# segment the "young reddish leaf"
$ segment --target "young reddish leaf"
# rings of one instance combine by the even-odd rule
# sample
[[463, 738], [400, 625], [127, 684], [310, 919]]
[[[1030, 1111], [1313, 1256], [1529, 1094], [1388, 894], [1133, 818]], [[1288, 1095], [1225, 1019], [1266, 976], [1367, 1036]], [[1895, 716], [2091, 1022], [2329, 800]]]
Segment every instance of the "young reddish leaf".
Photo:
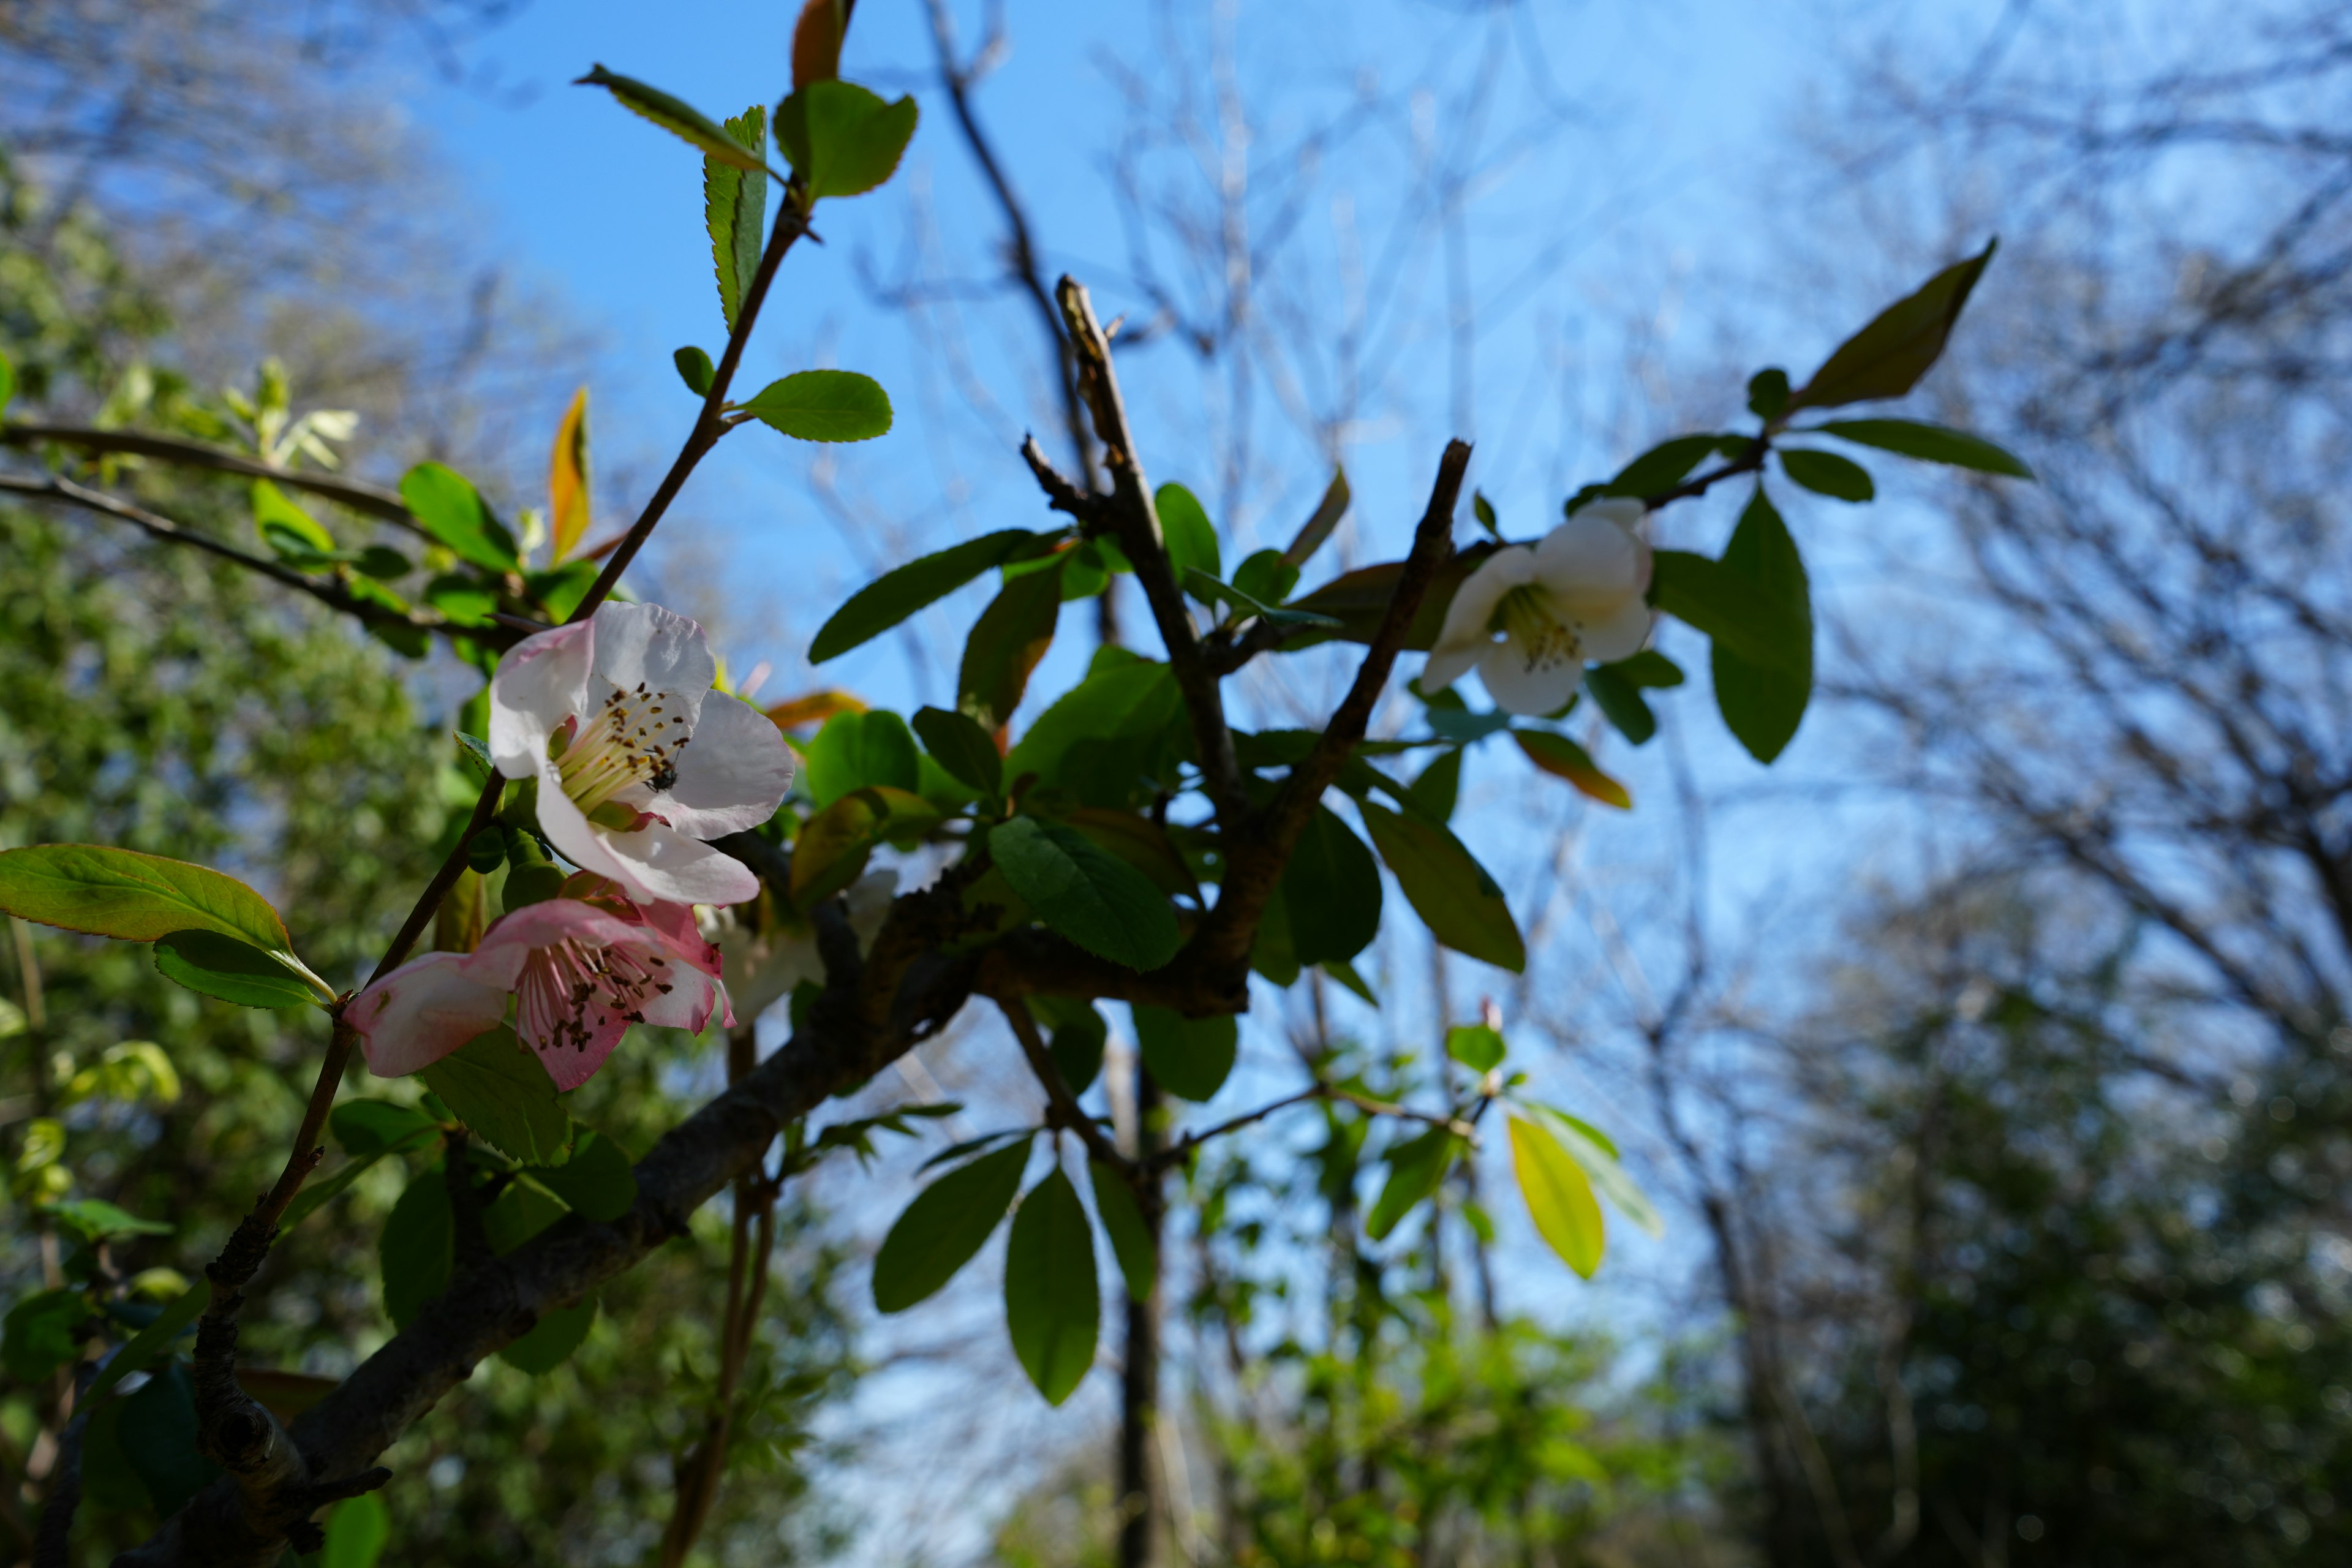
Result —
[[1546, 731], [1515, 730], [1512, 736], [1526, 757], [1538, 768], [1566, 781], [1586, 796], [1622, 810], [1632, 810], [1633, 803], [1625, 786], [1601, 770], [1584, 748], [1569, 738]]
[[851, 693], [835, 689], [827, 689], [780, 702], [764, 710], [765, 716], [781, 730], [788, 732], [814, 723], [820, 724], [837, 714], [866, 712], [868, 705]]
[[795, 90], [806, 88], [811, 82], [836, 78], [845, 21], [844, 0], [805, 0], [794, 28], [792, 48], [792, 79]]
[[583, 384], [576, 391], [559, 426], [551, 454], [550, 479], [550, 523], [552, 562], [562, 562], [576, 548], [589, 529], [591, 510], [587, 387]]

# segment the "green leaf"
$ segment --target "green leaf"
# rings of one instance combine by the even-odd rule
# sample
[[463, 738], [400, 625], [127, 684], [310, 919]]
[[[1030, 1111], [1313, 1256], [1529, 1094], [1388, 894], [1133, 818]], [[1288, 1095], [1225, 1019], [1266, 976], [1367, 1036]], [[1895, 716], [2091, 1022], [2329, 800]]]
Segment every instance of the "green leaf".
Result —
[[1783, 469], [1792, 481], [1810, 490], [1852, 503], [1865, 502], [1874, 498], [1874, 484], [1868, 471], [1859, 465], [1832, 453], [1800, 448], [1781, 449], [1779, 454]]
[[532, 1376], [541, 1375], [553, 1370], [577, 1351], [591, 1331], [598, 1311], [598, 1298], [592, 1296], [572, 1305], [556, 1308], [541, 1315], [531, 1330], [497, 1352], [500, 1360]]
[[504, 1257], [566, 1216], [567, 1207], [537, 1184], [535, 1171], [529, 1179], [512, 1180], [483, 1208], [481, 1216], [485, 1237], [493, 1253]]
[[1282, 872], [1281, 884], [1289, 914], [1293, 952], [1301, 965], [1350, 961], [1377, 937], [1381, 913], [1382, 886], [1377, 861], [1362, 842], [1331, 809], [1318, 805], [1309, 818], [1292, 858]]
[[794, 846], [791, 894], [794, 906], [805, 909], [848, 888], [860, 876], [887, 829], [889, 805], [877, 790], [856, 790], [818, 812], [803, 825]]
[[1790, 602], [1760, 595], [1754, 581], [1738, 567], [1685, 552], [1661, 550], [1654, 552], [1650, 602], [1661, 611], [1676, 616], [1708, 636], [1718, 647], [1728, 647], [1743, 658], [1785, 670], [1810, 669], [1811, 616], [1795, 614]]
[[1065, 759], [1085, 742], [1141, 742], [1170, 733], [1190, 742], [1181, 692], [1167, 665], [1139, 658], [1099, 668], [1042, 712], [1004, 759], [1004, 775], [1013, 781], [1032, 773], [1046, 783], [1058, 782]]
[[405, 1329], [424, 1305], [446, 1289], [454, 1260], [454, 1231], [444, 1168], [438, 1162], [413, 1176], [385, 1222], [377, 1244], [385, 1310], [397, 1329]]
[[673, 352], [673, 363], [683, 383], [697, 397], [707, 397], [715, 381], [715, 366], [707, 352], [698, 346], [687, 345]]
[[338, 545], [327, 530], [269, 480], [256, 479], [251, 488], [251, 503], [258, 532], [276, 550], [282, 537], [299, 547], [323, 553], [335, 551]]
[[877, 1310], [887, 1314], [906, 1310], [940, 1290], [987, 1240], [1012, 1204], [1029, 1155], [1031, 1139], [1025, 1134], [1014, 1143], [943, 1174], [919, 1193], [893, 1225], [876, 1258], [872, 1290]]
[[221, 872], [158, 856], [96, 846], [45, 845], [0, 852], [0, 910], [34, 922], [124, 940], [147, 942], [193, 929], [216, 931], [271, 952], [291, 952], [290, 940], [275, 910], [252, 889]]
[[1626, 464], [1602, 489], [1607, 496], [1643, 499], [1667, 491], [1681, 482], [1704, 459], [1717, 451], [1725, 437], [1718, 433], [1685, 435], [1664, 441]]
[[1003, 761], [990, 732], [966, 714], [925, 706], [914, 717], [912, 727], [930, 756], [956, 780], [993, 798], [1003, 794]]
[[995, 828], [989, 837], [988, 850], [1011, 888], [1049, 928], [1095, 954], [1141, 972], [1158, 969], [1174, 956], [1181, 937], [1169, 900], [1140, 873], [1066, 825], [1020, 816]]
[[1655, 649], [1644, 649], [1625, 658], [1602, 666], [1638, 689], [1677, 688], [1685, 683], [1686, 676], [1680, 667]]
[[331, 1174], [308, 1182], [289, 1205], [279, 1224], [281, 1232], [290, 1229], [350, 1188], [367, 1171], [392, 1154], [423, 1149], [439, 1137], [439, 1125], [427, 1121], [422, 1128], [410, 1131], [396, 1143], [349, 1158]]
[[1443, 826], [1396, 814], [1367, 802], [1359, 805], [1378, 852], [1395, 877], [1413, 909], [1441, 944], [1514, 973], [1522, 972], [1526, 962], [1525, 946], [1499, 888], [1454, 836]]
[[1500, 1034], [1488, 1025], [1480, 1024], [1450, 1027], [1445, 1037], [1447, 1054], [1454, 1060], [1476, 1073], [1484, 1074], [1499, 1066], [1506, 1057], [1507, 1045]]
[[1426, 815], [1440, 822], [1449, 822], [1459, 796], [1464, 749], [1458, 746], [1444, 751], [1422, 772], [1405, 792], [1412, 804]]
[[337, 1504], [325, 1527], [323, 1547], [318, 1557], [317, 1568], [376, 1568], [390, 1533], [389, 1512], [380, 1495], [370, 1491]]
[[1601, 770], [1582, 746], [1570, 738], [1545, 731], [1521, 730], [1513, 731], [1514, 740], [1529, 761], [1543, 771], [1563, 779], [1588, 797], [1624, 811], [1633, 809], [1633, 802], [1624, 785]]
[[583, 1129], [574, 1144], [571, 1157], [561, 1165], [531, 1167], [530, 1176], [586, 1218], [604, 1225], [617, 1221], [634, 1206], [638, 1192], [633, 1166], [625, 1152], [609, 1138]]
[[1229, 1076], [1237, 1058], [1238, 1024], [1231, 1015], [1192, 1019], [1170, 1009], [1134, 1004], [1130, 1009], [1139, 1054], [1145, 1068], [1164, 1090], [1188, 1100], [1202, 1103], [1214, 1096]]
[[16, 385], [16, 380], [13, 363], [5, 353], [0, 353], [0, 413], [5, 413], [6, 405], [12, 398]]
[[1759, 763], [1771, 763], [1794, 736], [1808, 705], [1812, 680], [1811, 616], [1805, 568], [1783, 521], [1759, 488], [1735, 531], [1720, 563], [1723, 573], [1742, 584], [1750, 600], [1765, 606], [1772, 625], [1791, 628], [1780, 659], [1768, 663], [1750, 658], [1743, 652], [1717, 639], [1711, 651], [1713, 680], [1719, 710], [1732, 732]]
[[520, 568], [518, 546], [512, 535], [496, 517], [473, 483], [443, 464], [428, 461], [412, 468], [401, 479], [400, 493], [408, 510], [433, 538], [465, 561], [497, 574]]
[[561, 1159], [570, 1136], [570, 1118], [557, 1100], [556, 1087], [536, 1055], [521, 1046], [511, 1028], [501, 1025], [422, 1070], [423, 1082], [472, 1131], [512, 1158], [527, 1163], [550, 1164]]
[[160, 1316], [132, 1337], [108, 1361], [81, 1398], [84, 1405], [91, 1405], [131, 1373], [146, 1369], [167, 1352], [174, 1339], [202, 1314], [210, 1294], [208, 1286], [199, 1281], [165, 1308]]
[[1783, 413], [1901, 395], [1910, 391], [1938, 358], [1970, 293], [1996, 249], [1996, 240], [1978, 255], [1944, 268], [1912, 294], [1890, 306], [1833, 353], [1803, 387], [1790, 397]]
[[1378, 1008], [1380, 1005], [1377, 995], [1351, 964], [1335, 962], [1328, 962], [1320, 966], [1326, 975], [1371, 1006]]
[[1390, 1173], [1366, 1222], [1366, 1233], [1372, 1240], [1383, 1240], [1412, 1208], [1437, 1190], [1463, 1143], [1461, 1139], [1444, 1128], [1433, 1128], [1392, 1148], [1386, 1158]]
[[179, 1511], [192, 1497], [222, 1473], [217, 1466], [200, 1451], [192, 1380], [184, 1364], [174, 1360], [152, 1374], [147, 1384], [125, 1401], [116, 1434], [122, 1455], [145, 1486], [158, 1514], [167, 1517]]
[[1188, 572], [1197, 569], [1212, 579], [1222, 578], [1221, 552], [1216, 531], [1201, 503], [1189, 489], [1180, 484], [1169, 483], [1158, 487], [1154, 500], [1172, 575], [1177, 584], [1199, 598], [1201, 594], [1188, 586]]
[[765, 109], [756, 104], [722, 126], [725, 134], [754, 153], [755, 167], [706, 154], [704, 167], [705, 213], [724, 321], [730, 333], [736, 329], [742, 297], [756, 273], [764, 243], [767, 175], [763, 163], [766, 138]]
[[1139, 1304], [1148, 1300], [1158, 1277], [1157, 1247], [1132, 1188], [1118, 1171], [1099, 1162], [1091, 1162], [1088, 1169], [1097, 1213], [1112, 1246], [1129, 1299]]
[[1025, 1196], [1013, 1218], [1005, 1261], [1004, 1291], [1008, 1331], [1024, 1369], [1050, 1405], [1059, 1405], [1080, 1383], [1093, 1363], [1099, 1326], [1100, 1300], [1091, 1228], [1073, 1184], [1058, 1167]]
[[1747, 405], [1751, 413], [1768, 421], [1777, 418], [1786, 409], [1791, 392], [1790, 378], [1785, 371], [1777, 366], [1759, 371], [1748, 383]]
[[698, 147], [708, 157], [746, 172], [765, 170], [761, 156], [690, 105], [642, 81], [609, 72], [599, 63], [573, 84], [604, 87], [625, 108]]
[[843, 370], [813, 370], [797, 373], [771, 384], [740, 408], [784, 435], [817, 443], [847, 443], [877, 438], [892, 428], [893, 412], [887, 392], [877, 382], [860, 374]]
[[1586, 671], [1585, 688], [1608, 721], [1634, 745], [1643, 744], [1656, 733], [1656, 718], [1639, 690], [1608, 666], [1594, 666]]
[[1929, 423], [1898, 419], [1832, 420], [1799, 433], [1824, 433], [1859, 444], [1920, 459], [2032, 480], [2037, 478], [2026, 463], [1997, 445], [1979, 437]]
[[1531, 1215], [1543, 1239], [1580, 1276], [1589, 1279], [1598, 1268], [1606, 1242], [1602, 1215], [1584, 1171], [1564, 1150], [1549, 1131], [1534, 1121], [1513, 1115], [1508, 1122], [1516, 1176]]
[[1233, 574], [1232, 588], [1254, 605], [1278, 606], [1295, 587], [1300, 572], [1279, 552], [1269, 548], [1259, 550], [1245, 559]]
[[172, 1234], [175, 1226], [167, 1223], [139, 1218], [110, 1202], [91, 1197], [51, 1205], [44, 1212], [72, 1237], [89, 1246], [123, 1236]]
[[851, 596], [818, 631], [807, 656], [813, 664], [824, 663], [865, 643], [1006, 560], [1017, 549], [1039, 537], [1026, 530], [1009, 530], [993, 532], [919, 559], [890, 572]]
[[270, 953], [244, 941], [207, 930], [185, 930], [158, 938], [152, 950], [154, 965], [163, 975], [191, 990], [244, 1006], [268, 1009], [299, 1006], [320, 999], [310, 986]]
[[1554, 1108], [1541, 1105], [1531, 1107], [1559, 1146], [1581, 1168], [1593, 1188], [1631, 1222], [1654, 1237], [1663, 1237], [1665, 1228], [1663, 1216], [1624, 1170], [1615, 1146], [1596, 1127]]
[[975, 622], [966, 641], [958, 674], [958, 706], [988, 729], [1008, 723], [1018, 706], [1031, 674], [1052, 643], [1062, 601], [1058, 569], [1024, 574], [1008, 581]]
[[833, 78], [804, 83], [779, 106], [775, 128], [778, 142], [806, 184], [811, 199], [861, 195], [889, 180], [916, 129], [919, 111], [911, 96], [891, 102], [863, 88]]
[[23, 1298], [10, 1309], [0, 1330], [0, 1369], [20, 1384], [40, 1384], [78, 1357], [81, 1346], [76, 1327], [95, 1314], [80, 1290], [59, 1288], [39, 1291]]
[[1083, 1093], [1099, 1075], [1108, 1037], [1108, 1022], [1091, 1003], [1074, 998], [1037, 995], [1029, 998], [1033, 1013], [1051, 1030], [1047, 1042], [1048, 1053], [1065, 1084], [1074, 1095]]
[[838, 713], [830, 718], [803, 752], [806, 766], [801, 779], [820, 810], [860, 788], [878, 785], [914, 793], [920, 784], [916, 743], [904, 721], [888, 710]]
[[1343, 468], [1335, 468], [1332, 478], [1310, 518], [1283, 553], [1283, 559], [1293, 568], [1302, 567], [1326, 541], [1347, 512], [1351, 500], [1350, 489]]
[[1335, 616], [1269, 605], [1196, 567], [1188, 567], [1181, 575], [1181, 584], [1187, 593], [1204, 605], [1213, 606], [1221, 602], [1230, 605], [1240, 618], [1257, 617], [1278, 626], [1339, 628], [1344, 625]]

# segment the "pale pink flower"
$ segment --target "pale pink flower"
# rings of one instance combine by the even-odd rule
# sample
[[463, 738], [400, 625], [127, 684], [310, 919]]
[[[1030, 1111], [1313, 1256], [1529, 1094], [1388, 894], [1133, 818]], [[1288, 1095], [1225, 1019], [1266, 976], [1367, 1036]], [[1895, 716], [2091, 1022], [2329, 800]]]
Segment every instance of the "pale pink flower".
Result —
[[552, 847], [583, 869], [611, 879], [638, 902], [736, 903], [756, 897], [759, 882], [748, 868], [703, 841], [762, 825], [773, 815], [793, 776], [793, 756], [773, 723], [746, 703], [711, 689], [717, 668], [699, 624], [656, 605], [606, 603], [589, 620], [534, 635], [506, 654], [492, 681], [489, 750], [498, 767], [509, 779], [537, 779], [537, 820]]
[[716, 1013], [730, 1026], [735, 1023], [716, 950], [699, 937], [690, 908], [677, 904], [637, 905], [609, 892], [594, 900], [563, 896], [520, 907], [492, 924], [473, 953], [433, 952], [410, 962], [353, 996], [343, 1016], [359, 1033], [370, 1070], [379, 1077], [398, 1077], [427, 1067], [506, 1020], [509, 994], [517, 1001], [513, 1026], [524, 1044], [536, 1050], [560, 1090], [576, 1088], [595, 1073], [632, 1022], [702, 1030]]
[[1644, 513], [1639, 500], [1608, 499], [1589, 503], [1536, 545], [1506, 545], [1479, 565], [1457, 590], [1419, 681], [1424, 693], [1439, 691], [1475, 667], [1497, 707], [1519, 714], [1548, 714], [1564, 707], [1582, 681], [1585, 662], [1620, 660], [1640, 650], [1651, 631], [1652, 615], [1645, 599], [1652, 574], [1652, 551], [1637, 531]]

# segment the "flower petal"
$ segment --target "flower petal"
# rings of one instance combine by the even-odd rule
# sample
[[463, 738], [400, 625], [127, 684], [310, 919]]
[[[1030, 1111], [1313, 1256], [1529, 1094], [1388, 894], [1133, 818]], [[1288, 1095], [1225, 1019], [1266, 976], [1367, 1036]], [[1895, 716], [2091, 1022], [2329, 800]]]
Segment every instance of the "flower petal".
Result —
[[1597, 598], [1612, 605], [1617, 597], [1636, 590], [1646, 549], [1624, 529], [1589, 507], [1563, 522], [1534, 548], [1536, 576], [1544, 587], [1575, 609], [1585, 609]]
[[1479, 673], [1487, 691], [1500, 709], [1517, 714], [1531, 716], [1549, 714], [1565, 706], [1582, 680], [1583, 668], [1580, 658], [1555, 658], [1537, 661], [1531, 668], [1523, 646], [1514, 639], [1496, 647], [1480, 661]]
[[509, 778], [528, 778], [537, 773], [546, 758], [549, 738], [586, 706], [587, 682], [594, 654], [595, 636], [593, 622], [558, 627], [526, 639], [505, 655], [490, 684], [489, 748], [496, 765]]
[[1633, 498], [1616, 497], [1601, 499], [1589, 502], [1573, 514], [1577, 518], [1590, 517], [1607, 520], [1632, 534], [1635, 532], [1647, 516], [1647, 508], [1643, 500]]
[[613, 879], [625, 895], [634, 899], [656, 898], [635, 883], [620, 858], [606, 846], [605, 837], [597, 830], [564, 792], [556, 763], [541, 760], [536, 809], [540, 827], [553, 848], [583, 870]]
[[739, 860], [657, 822], [630, 833], [608, 833], [590, 828], [613, 869], [593, 867], [620, 881], [632, 898], [641, 902], [666, 900], [681, 903], [732, 904], [747, 901], [759, 894], [759, 879]]
[[609, 1011], [592, 1008], [581, 1026], [587, 1031], [585, 1042], [526, 1040], [538, 1056], [561, 1093], [578, 1088], [596, 1073], [626, 1031], [628, 1021]]
[[1605, 663], [1632, 657], [1647, 642], [1654, 620], [1649, 605], [1638, 595], [1625, 599], [1613, 610], [1582, 625], [1580, 636], [1584, 658]]
[[639, 684], [685, 699], [691, 712], [711, 689], [717, 669], [703, 627], [691, 619], [656, 605], [605, 603], [593, 615], [596, 630], [594, 673], [624, 690], [632, 690]]
[[452, 1053], [504, 1019], [509, 988], [487, 982], [467, 955], [436, 952], [409, 962], [355, 995], [342, 1016], [360, 1036], [363, 1055], [373, 1076], [391, 1078], [412, 1074]]
[[1450, 685], [1475, 666], [1493, 644], [1488, 626], [1503, 595], [1534, 579], [1536, 563], [1534, 552], [1524, 546], [1505, 546], [1487, 558], [1465, 579], [1454, 594], [1420, 679], [1421, 690], [1430, 695]]
[[793, 778], [793, 758], [776, 725], [751, 705], [715, 692], [703, 706], [690, 741], [677, 760], [677, 782], [666, 795], [657, 795], [645, 807], [692, 837], [708, 839], [756, 827], [772, 818]]

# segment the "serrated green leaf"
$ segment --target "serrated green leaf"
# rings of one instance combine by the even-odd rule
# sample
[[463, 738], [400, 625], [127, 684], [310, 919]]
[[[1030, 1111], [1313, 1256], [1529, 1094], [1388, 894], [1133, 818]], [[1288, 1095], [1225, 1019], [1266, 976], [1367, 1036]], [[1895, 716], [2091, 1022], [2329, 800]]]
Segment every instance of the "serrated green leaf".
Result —
[[[706, 154], [704, 171], [705, 213], [724, 321], [730, 334], [736, 327], [742, 298], [756, 272], [764, 243], [767, 175], [764, 166], [750, 167]], [[766, 142], [766, 114], [763, 107], [756, 104], [723, 124], [723, 132], [763, 161]]]
[[1928, 423], [1897, 419], [1832, 420], [1797, 433], [1809, 434], [1816, 430], [1855, 443], [1924, 460], [2032, 480], [2037, 477], [2025, 462], [1990, 441], [1968, 433]]
[[608, 71], [599, 63], [573, 84], [605, 88], [625, 108], [696, 146], [707, 156], [746, 172], [765, 169], [761, 158], [691, 105], [644, 82]]
[[1373, 854], [1335, 813], [1318, 805], [1309, 818], [1293, 855], [1282, 872], [1281, 884], [1289, 916], [1292, 950], [1297, 963], [1304, 965], [1349, 961], [1367, 948], [1378, 934], [1381, 914], [1382, 883]]
[[891, 102], [863, 88], [834, 78], [805, 82], [779, 106], [775, 128], [778, 142], [806, 185], [811, 198], [857, 195], [877, 187], [891, 178], [917, 127], [919, 109], [910, 95]]
[[1605, 1247], [1605, 1225], [1585, 1172], [1562, 1148], [1549, 1131], [1534, 1121], [1515, 1115], [1508, 1120], [1515, 1172], [1523, 1196], [1540, 1236], [1580, 1276], [1589, 1279], [1596, 1271]]
[[807, 654], [812, 664], [823, 663], [859, 646], [1005, 561], [1016, 550], [1040, 537], [1027, 531], [1008, 529], [961, 543], [897, 568], [855, 594], [821, 626]]
[[1014, 1216], [1006, 1255], [1004, 1293], [1009, 1335], [1024, 1371], [1050, 1405], [1059, 1405], [1076, 1389], [1092, 1365], [1099, 1330], [1100, 1300], [1091, 1228], [1076, 1191], [1066, 1175], [1057, 1168], [1026, 1195]]
[[927, 752], [953, 778], [992, 797], [1003, 794], [1003, 762], [989, 731], [966, 714], [926, 706], [916, 713], [912, 726]]
[[1874, 498], [1874, 483], [1867, 470], [1850, 460], [1832, 453], [1801, 448], [1788, 448], [1779, 451], [1782, 468], [1791, 480], [1807, 489], [1851, 503], [1865, 502]]
[[741, 406], [741, 410], [789, 437], [817, 443], [847, 443], [877, 438], [892, 428], [893, 412], [887, 394], [879, 383], [860, 374], [843, 370], [809, 370], [774, 381]]
[[515, 538], [498, 519], [472, 482], [443, 464], [429, 461], [416, 465], [404, 476], [399, 489], [404, 504], [430, 536], [465, 561], [497, 574], [520, 569], [519, 551]]
[[1517, 973], [1525, 969], [1525, 945], [1498, 886], [1452, 833], [1441, 825], [1392, 813], [1367, 802], [1359, 805], [1377, 849], [1420, 918], [1443, 945]]
[[273, 908], [252, 889], [219, 871], [161, 857], [97, 846], [44, 845], [0, 852], [0, 910], [34, 922], [124, 940], [148, 942], [192, 928], [215, 931], [270, 952], [291, 952], [290, 939]]
[[1139, 1055], [1146, 1069], [1163, 1089], [1184, 1100], [1201, 1103], [1213, 1098], [1229, 1077], [1237, 1057], [1238, 1033], [1236, 1019], [1227, 1015], [1194, 1019], [1165, 1008], [1134, 1004], [1130, 1009]]
[[1461, 1139], [1444, 1128], [1433, 1128], [1392, 1148], [1386, 1158], [1390, 1173], [1366, 1222], [1366, 1235], [1375, 1241], [1384, 1239], [1412, 1208], [1437, 1190], [1463, 1144]]
[[1020, 816], [995, 828], [989, 837], [989, 852], [1010, 887], [1050, 929], [1099, 956], [1142, 972], [1159, 968], [1174, 956], [1181, 936], [1170, 900], [1140, 873], [1066, 825]]
[[526, 1163], [543, 1164], [560, 1162], [570, 1139], [571, 1125], [553, 1082], [535, 1053], [521, 1047], [511, 1028], [500, 1025], [422, 1070], [421, 1079], [469, 1129], [510, 1157]]
[[1766, 624], [1787, 628], [1779, 658], [1769, 662], [1755, 659], [1719, 638], [1711, 648], [1712, 675], [1719, 710], [1736, 737], [1759, 762], [1770, 763], [1793, 738], [1808, 706], [1812, 681], [1812, 632], [1808, 583], [1802, 561], [1780, 517], [1759, 488], [1729, 541], [1720, 566], [1749, 603], [1762, 607]]
[[1158, 1277], [1157, 1247], [1132, 1188], [1118, 1172], [1098, 1162], [1091, 1162], [1089, 1171], [1097, 1213], [1112, 1246], [1129, 1299], [1139, 1304], [1148, 1300]]
[[941, 1175], [919, 1194], [892, 1226], [875, 1259], [872, 1291], [877, 1310], [887, 1314], [905, 1310], [939, 1291], [985, 1243], [1012, 1204], [1029, 1156], [1030, 1138], [1024, 1132], [1018, 1142]]
[[265, 1009], [294, 1007], [320, 1000], [311, 987], [272, 954], [247, 942], [209, 930], [187, 930], [166, 934], [155, 942], [152, 951], [154, 965], [163, 975], [191, 990], [244, 1006]]

